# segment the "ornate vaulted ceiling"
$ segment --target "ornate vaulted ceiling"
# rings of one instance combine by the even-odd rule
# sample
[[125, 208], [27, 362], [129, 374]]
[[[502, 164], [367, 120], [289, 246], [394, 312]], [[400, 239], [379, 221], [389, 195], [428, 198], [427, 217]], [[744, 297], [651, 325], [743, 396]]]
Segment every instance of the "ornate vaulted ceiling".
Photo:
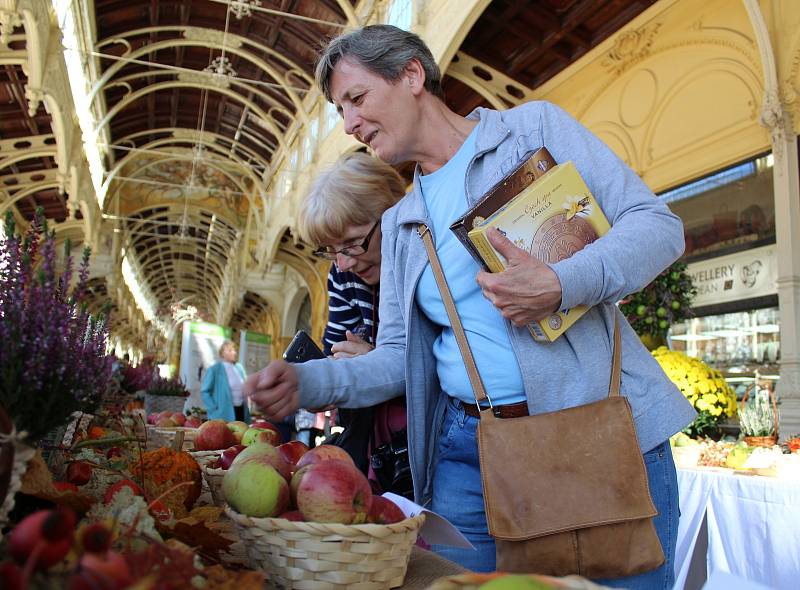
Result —
[[[120, 277], [127, 266], [155, 301], [154, 316], [164, 318], [190, 306], [202, 317], [243, 328], [268, 330], [280, 323], [281, 310], [275, 310], [259, 286], [282, 266], [294, 268], [299, 281], [306, 283], [318, 274], [307, 248], [286, 231], [272, 253], [259, 242], [274, 206], [281, 206], [270, 191], [278, 162], [289, 161], [289, 144], [307, 132], [316, 100], [309, 100], [315, 55], [326, 39], [359, 22], [355, 14], [377, 15], [375, 6], [391, 5], [385, 0], [362, 2], [351, 0], [180, 0], [168, 2], [138, 0], [0, 0], [0, 209], [12, 211], [21, 223], [32, 218], [38, 206], [56, 225], [60, 238], [93, 245], [97, 259], [91, 291], [97, 308], [109, 300], [115, 312], [114, 332], [143, 349], [153, 345], [144, 335], [151, 318], [141, 315]], [[554, 76], [656, 0], [493, 0], [469, 31], [444, 80], [449, 104], [464, 115], [477, 105], [508, 106], [525, 99], [529, 89]], [[72, 99], [47, 81], [61, 76], [66, 89], [67, 70], [76, 100], [86, 101], [93, 114], [93, 129], [75, 133]], [[88, 74], [86, 87], [76, 92], [73, 70], [54, 61], [62, 56], [59, 29], [76, 31], [61, 41]], [[98, 152], [99, 180], [92, 187], [88, 178], [98, 170], [82, 171], [73, 162], [84, 141]], [[69, 24], [64, 6], [71, 6], [76, 23]], [[486, 84], [501, 98], [487, 101]], [[245, 287], [243, 272], [253, 275]]]

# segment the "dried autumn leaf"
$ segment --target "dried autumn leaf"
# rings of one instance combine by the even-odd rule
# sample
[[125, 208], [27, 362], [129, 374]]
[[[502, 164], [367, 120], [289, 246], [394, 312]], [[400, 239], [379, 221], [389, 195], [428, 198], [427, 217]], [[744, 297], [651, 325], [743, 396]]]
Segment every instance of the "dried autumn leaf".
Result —
[[243, 570], [235, 571], [227, 569], [221, 565], [215, 565], [204, 569], [203, 573], [206, 579], [208, 587], [217, 590], [262, 590], [265, 576], [262, 572]]
[[69, 490], [60, 491], [54, 487], [52, 474], [42, 457], [41, 450], [37, 450], [33, 458], [29, 461], [27, 469], [22, 478], [21, 493], [29, 495], [71, 508], [77, 512], [83, 513], [89, 510], [94, 503], [94, 499], [82, 493]]
[[174, 526], [169, 528], [169, 533], [175, 538], [197, 549], [199, 553], [216, 560], [220, 559], [219, 553], [228, 551], [233, 542], [232, 540], [223, 536], [219, 530], [214, 530], [215, 521], [205, 521], [191, 516], [176, 521]]
[[187, 588], [191, 579], [201, 573], [194, 565], [194, 554], [184, 548], [177, 548], [172, 544], [161, 544], [153, 543], [143, 550], [124, 554], [132, 576], [136, 580], [151, 579], [149, 590], [181, 590]]

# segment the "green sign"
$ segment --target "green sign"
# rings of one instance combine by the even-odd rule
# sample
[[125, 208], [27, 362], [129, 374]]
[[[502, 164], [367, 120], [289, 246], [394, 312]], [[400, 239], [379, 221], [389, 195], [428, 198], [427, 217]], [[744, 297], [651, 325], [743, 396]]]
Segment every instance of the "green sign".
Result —
[[271, 335], [264, 334], [255, 332], [247, 331], [245, 337], [247, 342], [257, 343], [260, 344], [271, 345], [272, 341]]
[[232, 335], [232, 329], [209, 323], [203, 322], [190, 322], [190, 332], [198, 334], [202, 334], [208, 336], [221, 336], [229, 339]]

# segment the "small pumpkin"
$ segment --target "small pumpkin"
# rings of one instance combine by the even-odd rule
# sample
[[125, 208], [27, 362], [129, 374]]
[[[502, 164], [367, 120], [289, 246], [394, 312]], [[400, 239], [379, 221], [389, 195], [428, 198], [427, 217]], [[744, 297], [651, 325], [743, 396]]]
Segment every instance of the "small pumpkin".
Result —
[[202, 474], [199, 465], [187, 452], [174, 450], [170, 448], [161, 448], [143, 453], [140, 462], [134, 462], [133, 468], [138, 480], [144, 482], [146, 496], [151, 502], [178, 484], [186, 482], [192, 485], [182, 486], [169, 493], [161, 499], [166, 506], [172, 510], [176, 517], [181, 518], [191, 509], [201, 493], [202, 485]]

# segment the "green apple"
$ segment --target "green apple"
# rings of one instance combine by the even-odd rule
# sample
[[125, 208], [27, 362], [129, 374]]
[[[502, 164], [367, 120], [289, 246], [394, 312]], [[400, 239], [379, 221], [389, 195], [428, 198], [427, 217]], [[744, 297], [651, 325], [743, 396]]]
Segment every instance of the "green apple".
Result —
[[553, 590], [554, 587], [550, 585], [525, 575], [505, 575], [496, 578], [479, 586], [479, 590]]
[[286, 479], [282, 476], [270, 465], [254, 461], [234, 462], [223, 478], [223, 490], [226, 500], [231, 507], [242, 514], [253, 517], [271, 517], [285, 512], [289, 507], [289, 489]]

